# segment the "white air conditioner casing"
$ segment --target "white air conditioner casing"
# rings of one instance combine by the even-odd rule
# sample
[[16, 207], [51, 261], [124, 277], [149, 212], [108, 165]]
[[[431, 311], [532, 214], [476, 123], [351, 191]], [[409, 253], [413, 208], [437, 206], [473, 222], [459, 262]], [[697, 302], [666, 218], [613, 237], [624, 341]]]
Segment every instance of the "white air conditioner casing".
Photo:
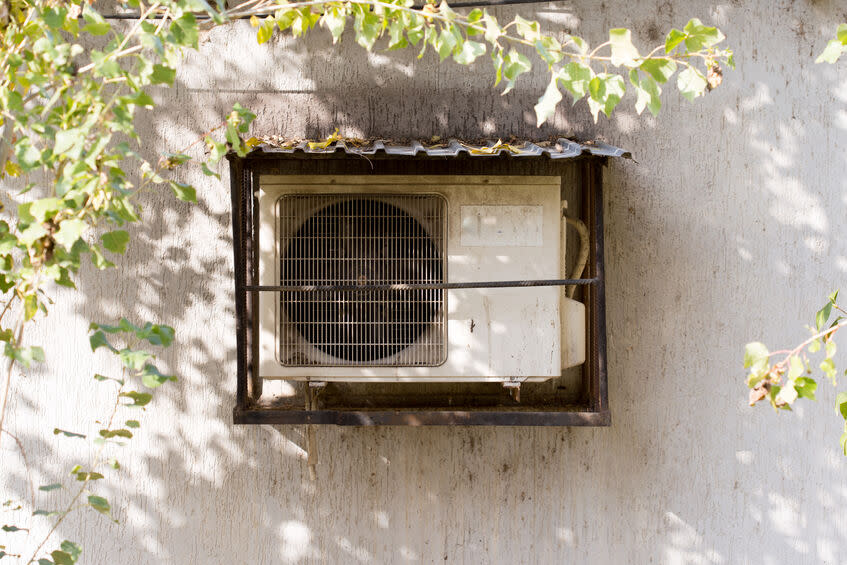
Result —
[[[267, 286], [288, 284], [280, 279], [280, 237], [277, 213], [280, 200], [289, 195], [318, 194], [358, 195], [439, 194], [447, 201], [445, 234], [446, 278], [449, 283], [567, 278], [564, 253], [565, 233], [561, 197], [561, 178], [553, 176], [366, 176], [262, 175], [256, 195], [259, 206], [258, 226], [259, 284]], [[582, 303], [566, 298], [564, 286], [448, 290], [446, 297], [446, 361], [436, 366], [284, 366], [279, 359], [280, 327], [279, 293], [265, 291], [260, 293], [258, 340], [259, 376], [266, 379], [341, 381], [457, 382], [464, 381], [541, 381], [561, 376], [563, 369], [585, 362], [585, 309]]]

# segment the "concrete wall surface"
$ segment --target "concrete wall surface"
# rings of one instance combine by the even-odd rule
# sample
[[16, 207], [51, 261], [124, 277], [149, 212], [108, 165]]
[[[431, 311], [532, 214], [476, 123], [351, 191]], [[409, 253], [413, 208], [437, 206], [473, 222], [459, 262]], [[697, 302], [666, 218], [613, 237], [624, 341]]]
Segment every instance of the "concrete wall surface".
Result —
[[[691, 105], [668, 86], [660, 117], [636, 116], [629, 97], [613, 118], [593, 125], [585, 103], [561, 106], [552, 124], [536, 131], [532, 107], [546, 84], [541, 68], [504, 98], [495, 91], [487, 58], [468, 68], [407, 52], [363, 51], [349, 34], [334, 48], [323, 30], [302, 41], [278, 37], [259, 47], [246, 21], [204, 36], [199, 54], [190, 54], [173, 88], [157, 91], [159, 110], [138, 120], [148, 155], [185, 146], [238, 102], [256, 111], [255, 133], [322, 138], [338, 127], [345, 136], [571, 136], [602, 139], [633, 151], [636, 161], [612, 161], [605, 175], [610, 428], [320, 428], [316, 482], [308, 478], [303, 428], [295, 427], [235, 427], [230, 423], [235, 390], [235, 343], [228, 170], [221, 165], [222, 181], [186, 171], [184, 179], [198, 185], [200, 205], [184, 205], [163, 194], [151, 194], [121, 269], [99, 274], [86, 268], [78, 293], [60, 293], [52, 312], [26, 338], [46, 346], [49, 362], [40, 370], [15, 379], [17, 389], [8, 422], [24, 443], [35, 485], [51, 483], [88, 457], [84, 444], [51, 435], [53, 427], [92, 432], [96, 415], [106, 415], [109, 394], [88, 375], [116, 369], [104, 354], [91, 355], [86, 336], [88, 320], [111, 321], [123, 315], [160, 320], [177, 328], [178, 343], [163, 356], [163, 367], [180, 375], [143, 415], [143, 428], [120, 456], [124, 465], [97, 489], [115, 505], [119, 525], [87, 512], [62, 523], [57, 538], [80, 541], [86, 563], [180, 564], [285, 563], [439, 563], [762, 564], [847, 563], [847, 461], [838, 451], [841, 418], [833, 412], [834, 388], [821, 381], [817, 403], [803, 402], [792, 415], [748, 408], [741, 364], [743, 344], [757, 338], [777, 347], [801, 341], [814, 312], [846, 278], [847, 245], [842, 224], [847, 206], [847, 62], [834, 66], [812, 64], [839, 22], [847, 20], [847, 4], [834, 0], [724, 0], [584, 0], [496, 9], [501, 22], [518, 13], [539, 19], [546, 30], [572, 30], [597, 45], [610, 27], [630, 27], [638, 46], [662, 43], [666, 31], [696, 17], [722, 28], [736, 52], [737, 70], [725, 72], [724, 85]], [[3, 443], [4, 491], [25, 498], [21, 457], [11, 441]], [[48, 507], [68, 493], [41, 494]]]

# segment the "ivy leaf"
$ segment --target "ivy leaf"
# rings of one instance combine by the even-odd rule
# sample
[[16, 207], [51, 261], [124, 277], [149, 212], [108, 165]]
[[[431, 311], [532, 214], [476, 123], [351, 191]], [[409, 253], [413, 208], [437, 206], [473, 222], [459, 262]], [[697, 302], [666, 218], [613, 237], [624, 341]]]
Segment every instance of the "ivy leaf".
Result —
[[166, 84], [170, 86], [172, 85], [175, 79], [176, 70], [168, 66], [160, 64], [154, 64], [150, 78], [152, 84]]
[[92, 351], [96, 351], [99, 347], [106, 347], [112, 351], [116, 353], [117, 349], [113, 347], [106, 337], [103, 331], [98, 330], [89, 337], [90, 345]]
[[677, 70], [677, 65], [673, 60], [665, 59], [648, 59], [640, 64], [640, 69], [650, 75], [653, 79], [659, 83], [666, 83]]
[[513, 89], [517, 77], [531, 70], [531, 61], [524, 55], [512, 48], [504, 58], [502, 74], [506, 81], [507, 85], [502, 94], [505, 95]]
[[837, 39], [832, 39], [827, 44], [823, 52], [816, 58], [815, 63], [817, 64], [825, 62], [832, 64], [836, 62], [845, 51], [845, 46]]
[[134, 350], [127, 348], [118, 351], [119, 358], [125, 367], [138, 371], [142, 369], [147, 361], [153, 356], [146, 351], [140, 350]]
[[795, 355], [790, 357], [789, 364], [788, 379], [793, 380], [801, 376], [805, 370], [804, 364], [802, 360], [799, 356]]
[[460, 64], [468, 65], [474, 62], [475, 60], [486, 52], [486, 47], [484, 44], [474, 41], [469, 40], [464, 42], [461, 49], [454, 56], [455, 61]]
[[100, 237], [105, 249], [117, 254], [124, 254], [130, 237], [128, 232], [124, 230], [116, 230], [105, 233]]
[[609, 40], [611, 48], [611, 64], [615, 66], [638, 67], [637, 60], [640, 56], [637, 49], [633, 44], [631, 40], [631, 30], [623, 28], [617, 28], [609, 30]]
[[816, 328], [819, 333], [823, 328], [829, 318], [831, 314], [833, 303], [834, 302], [830, 301], [822, 308], [816, 313]]
[[650, 76], [639, 77], [638, 72], [635, 68], [630, 71], [630, 81], [636, 89], [637, 97], [636, 106], [636, 112], [640, 115], [645, 108], [648, 108], [653, 116], [657, 116], [661, 106], [661, 99], [660, 101], [661, 90], [655, 80]]
[[707, 86], [707, 80], [698, 70], [692, 67], [688, 67], [679, 74], [677, 81], [677, 86], [680, 92], [687, 100], [692, 101], [697, 97], [703, 95]]
[[190, 12], [187, 12], [172, 22], [170, 29], [176, 43], [180, 45], [197, 49], [199, 36], [196, 20], [194, 14]]
[[829, 378], [834, 382], [836, 375], [836, 368], [834, 362], [831, 358], [826, 358], [820, 363], [819, 367], [822, 372]]
[[574, 105], [579, 100], [585, 96], [588, 91], [589, 85], [594, 75], [590, 67], [576, 62], [572, 62], [563, 66], [558, 73], [558, 79], [565, 88], [571, 93]]
[[602, 73], [595, 76], [589, 83], [589, 95], [588, 103], [595, 122], [597, 121], [600, 110], [608, 117], [612, 112], [623, 96], [625, 92], [625, 85], [622, 76], [606, 73]]
[[686, 34], [679, 30], [674, 28], [668, 34], [666, 38], [665, 46], [665, 50], [668, 55], [681, 43], [685, 40]]
[[42, 491], [47, 492], [58, 489], [62, 488], [63, 485], [59, 483], [54, 483], [47, 485], [39, 486], [39, 490]]
[[345, 28], [347, 19], [341, 8], [337, 7], [332, 7], [325, 10], [325, 11], [321, 18], [321, 25], [327, 28], [330, 32], [333, 38], [333, 44], [335, 44], [341, 37]]
[[769, 356], [769, 352], [766, 346], [760, 342], [752, 342], [745, 345], [744, 364], [744, 368], [749, 368], [752, 374], [759, 374], [767, 370]]
[[135, 391], [129, 391], [131, 392], [119, 393], [121, 394], [118, 396], [125, 397], [130, 399], [134, 402], [125, 406], [142, 407], [148, 404], [152, 399], [152, 395], [148, 393], [142, 393]]
[[847, 419], [847, 392], [841, 392], [837, 394], [836, 401], [836, 409], [846, 421]]
[[705, 48], [712, 47], [726, 38], [716, 27], [705, 26], [698, 18], [692, 18], [682, 30], [686, 33], [685, 42], [686, 47], [689, 52], [699, 51]]
[[557, 86], [557, 76], [554, 75], [542, 96], [534, 107], [537, 119], [537, 127], [539, 127], [555, 114], [556, 107], [562, 99], [562, 95]]
[[169, 184], [175, 195], [179, 200], [195, 203], [197, 202], [195, 189], [191, 185], [180, 183], [173, 181], [169, 181]]
[[6, 342], [4, 353], [7, 357], [13, 358], [29, 369], [33, 362], [42, 362], [46, 359], [42, 348], [37, 346], [27, 347], [16, 347]]
[[101, 429], [99, 432], [100, 436], [107, 439], [115, 437], [123, 437], [128, 439], [133, 437], [132, 433], [128, 429], [123, 429], [111, 430]]
[[153, 365], [147, 362], [142, 371], [138, 376], [140, 376], [144, 385], [149, 388], [156, 388], [168, 381], [175, 381], [176, 377], [169, 375], [164, 375]]
[[83, 232], [87, 229], [88, 225], [84, 220], [76, 219], [68, 219], [61, 222], [59, 229], [54, 236], [55, 240], [69, 251], [70, 251], [74, 243], [79, 240]]
[[90, 495], [88, 498], [88, 504], [97, 511], [109, 517], [111, 508], [108, 500], [102, 497], [94, 495]]
[[105, 35], [111, 28], [109, 23], [97, 12], [88, 5], [86, 4], [82, 15], [87, 23], [81, 30], [95, 36]]
[[85, 435], [65, 430], [58, 428], [54, 428], [53, 433], [57, 435], [61, 434], [67, 437], [74, 438], [78, 438], [85, 439], [86, 437]]
[[816, 400], [815, 395], [817, 384], [814, 380], [808, 377], [800, 377], [795, 380], [794, 385], [795, 388], [799, 397], [808, 398], [812, 400]]

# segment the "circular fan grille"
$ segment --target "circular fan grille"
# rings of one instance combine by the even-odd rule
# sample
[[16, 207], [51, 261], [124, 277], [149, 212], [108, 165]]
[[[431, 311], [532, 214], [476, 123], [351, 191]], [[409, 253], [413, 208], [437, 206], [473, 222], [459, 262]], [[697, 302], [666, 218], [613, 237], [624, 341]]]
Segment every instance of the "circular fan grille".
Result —
[[[398, 207], [378, 199], [357, 197], [333, 203], [312, 214], [288, 241], [281, 258], [281, 279], [290, 284], [381, 284], [439, 282], [443, 280], [443, 265], [439, 250], [420, 222]], [[372, 362], [392, 357], [418, 341], [432, 324], [438, 323], [443, 290], [362, 291], [304, 293], [294, 292], [282, 297], [282, 306], [289, 322], [307, 342], [328, 355], [352, 363]]]

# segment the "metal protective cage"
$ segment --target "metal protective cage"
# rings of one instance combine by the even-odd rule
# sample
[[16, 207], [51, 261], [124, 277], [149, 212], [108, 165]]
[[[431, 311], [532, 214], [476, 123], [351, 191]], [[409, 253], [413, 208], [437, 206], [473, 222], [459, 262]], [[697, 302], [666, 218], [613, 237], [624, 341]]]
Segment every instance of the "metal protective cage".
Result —
[[[561, 140], [554, 150], [529, 151], [520, 157], [504, 153], [493, 155], [464, 150], [432, 155], [425, 151], [398, 151], [380, 144], [376, 149], [351, 151], [342, 142], [320, 151], [310, 151], [303, 146], [277, 149], [263, 145], [243, 159], [229, 154], [231, 180], [237, 359], [237, 388], [233, 422], [241, 424], [432, 425], [606, 426], [610, 424], [606, 364], [605, 283], [603, 261], [602, 169], [609, 157], [629, 155], [623, 151], [603, 144], [581, 145]], [[562, 177], [562, 200], [567, 200], [569, 214], [581, 218], [589, 230], [589, 259], [575, 296], [586, 305], [586, 355], [576, 390], [569, 390], [555, 379], [544, 383], [524, 383], [518, 396], [498, 383], [453, 383], [436, 385], [415, 383], [329, 383], [317, 390], [308, 382], [289, 382], [294, 392], [284, 397], [267, 399], [262, 396], [262, 380], [258, 375], [258, 299], [260, 291], [268, 291], [258, 285], [258, 204], [256, 193], [261, 175], [553, 175]], [[330, 281], [323, 274], [311, 272], [302, 278], [290, 277], [290, 281], [320, 286], [334, 283], [351, 283], [342, 276]], [[565, 282], [515, 281], [511, 286], [561, 285]], [[307, 300], [306, 295], [289, 286], [273, 290]], [[421, 285], [436, 295], [452, 284]], [[363, 284], [407, 282], [385, 276]], [[281, 255], [280, 269], [287, 268]]]

